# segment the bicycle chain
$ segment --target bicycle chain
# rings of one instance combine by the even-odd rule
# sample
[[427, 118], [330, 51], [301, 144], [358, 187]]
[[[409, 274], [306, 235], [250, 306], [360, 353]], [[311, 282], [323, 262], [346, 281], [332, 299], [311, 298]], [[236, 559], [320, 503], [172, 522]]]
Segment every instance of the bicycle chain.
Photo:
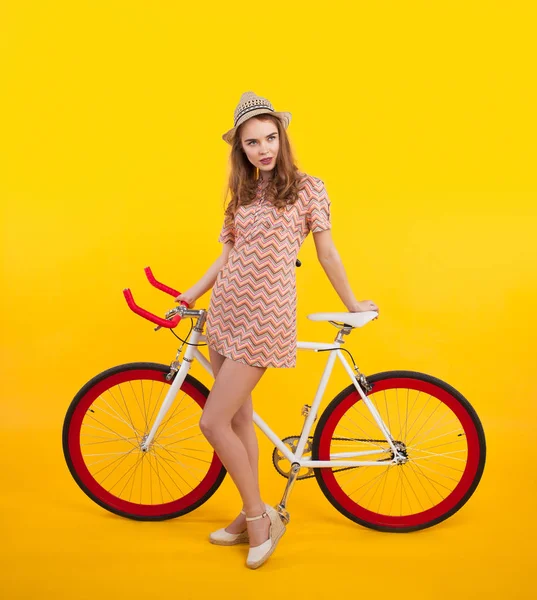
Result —
[[[380, 440], [374, 439], [355, 438], [337, 437], [333, 437], [332, 440], [339, 441], [351, 441], [377, 443], [386, 443], [385, 439]], [[283, 474], [275, 462], [275, 455], [280, 449], [275, 448], [272, 455], [274, 467], [282, 477], [289, 478], [290, 473]], [[349, 467], [344, 467], [331, 469], [333, 473], [361, 467], [358, 466], [351, 466]], [[316, 477], [314, 472], [311, 474], [297, 476], [297, 480], [299, 480]], [[300, 438], [300, 436], [288, 436], [282, 440], [284, 442], [291, 438]], [[378, 462], [391, 460], [391, 456], [387, 458], [378, 460]], [[314, 468], [310, 467], [304, 467], [310, 470], [314, 471]], [[308, 441], [313, 439], [314, 436], [309, 436]], [[285, 460], [285, 457], [281, 458]]]

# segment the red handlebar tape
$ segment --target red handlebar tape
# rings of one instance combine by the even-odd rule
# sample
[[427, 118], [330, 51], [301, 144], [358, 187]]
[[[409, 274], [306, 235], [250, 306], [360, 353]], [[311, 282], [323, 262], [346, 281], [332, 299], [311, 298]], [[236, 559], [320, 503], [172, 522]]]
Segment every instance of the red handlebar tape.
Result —
[[[140, 307], [135, 303], [130, 289], [126, 288], [123, 293], [128, 305], [132, 311], [146, 319], [162, 327], [171, 328], [175, 328], [181, 319], [181, 315], [177, 314], [170, 320], [159, 317]], [[153, 275], [149, 266], [144, 269], [148, 279], [153, 286], [175, 297], [181, 294], [172, 288], [156, 280]], [[181, 300], [180, 305], [188, 306], [187, 302]]]
[[149, 266], [144, 269], [144, 270], [149, 281], [153, 286], [175, 297], [181, 294], [172, 288], [156, 280]]

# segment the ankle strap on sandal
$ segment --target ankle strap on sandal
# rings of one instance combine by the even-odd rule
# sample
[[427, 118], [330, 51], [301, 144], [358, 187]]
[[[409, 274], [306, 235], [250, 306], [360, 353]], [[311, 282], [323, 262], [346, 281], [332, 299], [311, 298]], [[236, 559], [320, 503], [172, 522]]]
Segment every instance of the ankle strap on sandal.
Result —
[[266, 516], [268, 516], [268, 514], [266, 511], [262, 514], [257, 516], [251, 517], [246, 517], [246, 521], [251, 521], [260, 519]]

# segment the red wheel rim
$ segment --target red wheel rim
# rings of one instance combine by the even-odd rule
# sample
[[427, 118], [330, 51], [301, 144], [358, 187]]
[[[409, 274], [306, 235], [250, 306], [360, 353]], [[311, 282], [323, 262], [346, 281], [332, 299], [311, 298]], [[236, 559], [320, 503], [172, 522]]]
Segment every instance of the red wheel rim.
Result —
[[[73, 467], [82, 483], [97, 500], [115, 510], [143, 517], [156, 517], [182, 511], [202, 499], [215, 483], [222, 468], [222, 464], [217, 454], [213, 452], [212, 460], [206, 474], [196, 487], [187, 494], [176, 500], [159, 504], [142, 504], [125, 500], [112, 494], [98, 483], [88, 469], [81, 448], [81, 429], [86, 413], [94, 401], [102, 394], [112, 387], [129, 381], [143, 380], [171, 384], [165, 380], [165, 373], [150, 369], [134, 369], [119, 372], [109, 376], [90, 388], [84, 396], [78, 403], [71, 418], [68, 433], [68, 447]], [[186, 393], [203, 409], [206, 397], [186, 379], [182, 384], [181, 391]]]
[[[471, 488], [478, 470], [480, 461], [480, 448], [478, 432], [470, 415], [461, 403], [447, 391], [430, 382], [409, 378], [390, 378], [374, 382], [373, 393], [395, 388], [416, 390], [432, 396], [443, 402], [457, 417], [465, 433], [467, 444], [467, 462], [461, 478], [450, 494], [437, 504], [423, 511], [408, 515], [396, 516], [382, 514], [369, 510], [352, 500], [341, 487], [333, 471], [327, 468], [319, 469], [320, 475], [329, 492], [344, 510], [361, 520], [379, 527], [402, 528], [415, 527], [440, 519], [455, 508]], [[355, 389], [338, 405], [328, 418], [322, 431], [319, 443], [318, 460], [330, 460], [330, 449], [332, 437], [337, 426], [344, 414], [356, 403], [363, 400]], [[402, 468], [395, 465], [393, 468]]]

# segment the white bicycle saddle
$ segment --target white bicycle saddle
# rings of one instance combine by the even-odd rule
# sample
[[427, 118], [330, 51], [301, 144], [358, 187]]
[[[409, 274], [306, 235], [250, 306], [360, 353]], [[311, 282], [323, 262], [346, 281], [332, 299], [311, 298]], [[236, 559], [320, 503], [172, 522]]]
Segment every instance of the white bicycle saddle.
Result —
[[357, 312], [353, 313], [347, 312], [330, 312], [314, 313], [307, 315], [307, 318], [313, 321], [332, 321], [341, 322], [345, 324], [350, 325], [353, 327], [362, 327], [379, 315], [376, 311], [366, 311], [364, 312]]

